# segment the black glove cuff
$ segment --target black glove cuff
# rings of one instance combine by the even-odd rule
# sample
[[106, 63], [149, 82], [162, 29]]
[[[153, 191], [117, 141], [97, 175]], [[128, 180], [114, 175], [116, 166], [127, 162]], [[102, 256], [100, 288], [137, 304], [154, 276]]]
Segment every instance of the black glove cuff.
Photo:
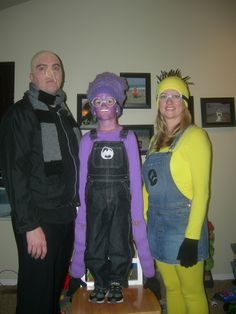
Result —
[[149, 278], [145, 278], [146, 280], [143, 286], [145, 290], [146, 289], [149, 288], [154, 294], [159, 301], [161, 298], [161, 286], [159, 281], [156, 276], [153, 277]]

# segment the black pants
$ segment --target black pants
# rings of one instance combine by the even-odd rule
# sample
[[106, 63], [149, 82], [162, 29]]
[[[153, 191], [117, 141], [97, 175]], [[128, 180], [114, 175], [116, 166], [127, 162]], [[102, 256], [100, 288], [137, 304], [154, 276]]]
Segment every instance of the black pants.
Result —
[[20, 234], [15, 232], [15, 236], [18, 250], [19, 264], [18, 282], [17, 291], [17, 303], [16, 314], [56, 314], [60, 313], [59, 304], [60, 294], [63, 287], [64, 280], [67, 273], [71, 256], [74, 236], [74, 222], [66, 225], [62, 224], [45, 224], [41, 225], [46, 237], [47, 245], [47, 256], [42, 260], [33, 258], [28, 254], [27, 249], [26, 234]]
[[85, 259], [87, 267], [90, 271], [95, 281], [95, 287], [107, 288], [111, 282], [119, 282], [122, 286], [127, 287], [128, 283], [128, 275], [132, 261], [133, 247], [131, 222], [130, 213], [130, 194], [127, 184], [123, 182], [110, 182], [106, 183], [102, 182], [89, 182], [87, 186], [86, 196], [87, 214], [87, 221], [86, 246]]

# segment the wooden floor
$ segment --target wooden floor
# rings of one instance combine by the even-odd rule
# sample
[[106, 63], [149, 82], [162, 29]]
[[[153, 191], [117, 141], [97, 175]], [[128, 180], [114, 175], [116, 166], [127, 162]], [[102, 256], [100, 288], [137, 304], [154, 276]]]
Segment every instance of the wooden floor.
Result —
[[132, 313], [147, 314], [160, 314], [161, 310], [160, 305], [153, 293], [149, 289], [145, 289], [141, 286], [131, 286], [123, 290], [124, 294], [124, 302], [120, 304], [109, 304], [105, 302], [102, 304], [94, 304], [88, 301], [88, 297], [91, 291], [84, 288], [80, 288], [76, 293], [73, 298], [72, 305], [72, 313], [75, 314], [128, 314]]

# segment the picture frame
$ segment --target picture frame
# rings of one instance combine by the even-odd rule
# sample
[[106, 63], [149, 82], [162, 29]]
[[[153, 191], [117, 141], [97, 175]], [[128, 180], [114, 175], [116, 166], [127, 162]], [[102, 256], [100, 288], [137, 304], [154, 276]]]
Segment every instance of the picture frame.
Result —
[[0, 170], [0, 187], [4, 187], [3, 183], [3, 179], [1, 169]]
[[11, 209], [8, 199], [8, 197], [5, 189], [2, 185], [0, 188], [0, 220], [8, 220], [10, 219]]
[[134, 131], [135, 134], [137, 138], [140, 155], [144, 155], [147, 153], [149, 145], [150, 140], [154, 133], [154, 126], [150, 124], [146, 124], [148, 125], [123, 125], [124, 128], [130, 130]]
[[235, 105], [234, 98], [232, 97], [221, 97], [219, 98], [201, 98], [200, 101], [201, 105], [202, 127], [207, 127], [205, 128], [214, 127], [231, 127], [235, 126]]
[[132, 259], [132, 263], [131, 268], [129, 273], [128, 282], [130, 286], [133, 285], [142, 285], [143, 283], [143, 274], [139, 258], [137, 257], [136, 257]]
[[151, 74], [149, 73], [120, 73], [120, 76], [126, 78], [128, 86], [127, 97], [126, 101], [124, 105], [124, 109], [150, 109], [151, 107]]
[[11, 209], [9, 202], [7, 193], [5, 188], [3, 182], [2, 172], [0, 168], [0, 220], [8, 220], [10, 219]]
[[77, 121], [81, 129], [89, 130], [90, 129], [96, 128], [98, 125], [96, 117], [92, 115], [90, 105], [89, 107], [89, 102], [85, 93], [81, 93], [83, 94], [77, 94]]
[[192, 119], [192, 123], [193, 125], [195, 121], [194, 110], [194, 98], [195, 97], [191, 96], [190, 95], [188, 105], [188, 109], [191, 115]]

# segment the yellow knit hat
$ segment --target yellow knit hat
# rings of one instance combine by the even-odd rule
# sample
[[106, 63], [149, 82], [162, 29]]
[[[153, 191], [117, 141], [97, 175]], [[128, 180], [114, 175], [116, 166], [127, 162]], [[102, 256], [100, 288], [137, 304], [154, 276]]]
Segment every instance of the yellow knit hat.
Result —
[[189, 93], [188, 87], [184, 80], [179, 77], [175, 76], [169, 76], [162, 80], [158, 85], [156, 90], [157, 98], [157, 106], [158, 104], [158, 98], [160, 94], [169, 89], [172, 89], [177, 91], [181, 95], [182, 95], [186, 107], [188, 107]]

